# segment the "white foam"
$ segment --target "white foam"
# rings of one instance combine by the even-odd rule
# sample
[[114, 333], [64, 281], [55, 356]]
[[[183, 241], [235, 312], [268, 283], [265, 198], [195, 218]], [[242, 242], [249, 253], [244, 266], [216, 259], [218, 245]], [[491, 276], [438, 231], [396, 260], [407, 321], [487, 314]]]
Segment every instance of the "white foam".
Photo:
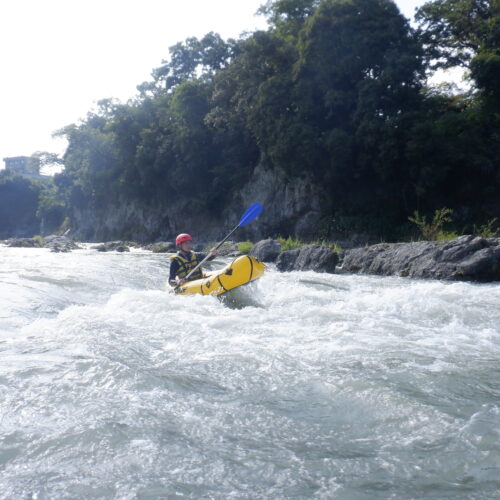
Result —
[[[14, 497], [46, 489], [58, 496], [91, 495], [91, 484], [99, 484], [104, 496], [122, 492], [153, 492], [158, 496], [174, 495], [173, 483], [190, 498], [211, 490], [215, 496], [256, 497], [326, 497], [329, 486], [347, 497], [354, 491], [368, 491], [373, 499], [379, 494], [366, 483], [391, 485], [398, 498], [404, 498], [411, 486], [426, 492], [433, 480], [449, 496], [452, 477], [473, 477], [479, 495], [485, 497], [495, 479], [483, 468], [494, 467], [498, 456], [498, 364], [500, 357], [500, 286], [357, 276], [267, 272], [262, 278], [240, 291], [241, 309], [227, 306], [215, 297], [176, 296], [163, 289], [168, 266], [164, 256], [145, 253], [107, 255], [83, 250], [58, 260], [58, 254], [37, 253], [37, 262], [26, 261], [26, 252], [11, 252], [2, 262], [17, 274], [3, 307], [21, 319], [0, 335], [0, 383], [9, 388], [2, 403], [1, 437], [14, 450], [0, 456], [0, 466], [4, 466], [0, 487]], [[35, 299], [47, 309], [33, 309]], [[13, 279], [6, 273], [0, 279]]]

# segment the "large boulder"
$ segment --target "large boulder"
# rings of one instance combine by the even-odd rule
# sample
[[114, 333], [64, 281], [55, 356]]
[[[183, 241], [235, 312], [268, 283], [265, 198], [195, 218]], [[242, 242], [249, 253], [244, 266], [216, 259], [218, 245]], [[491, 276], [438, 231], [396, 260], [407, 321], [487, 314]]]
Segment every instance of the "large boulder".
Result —
[[50, 248], [52, 252], [69, 252], [72, 250], [80, 248], [73, 240], [65, 236], [51, 235], [43, 238], [43, 246], [46, 248]]
[[338, 260], [338, 255], [328, 247], [323, 245], [316, 244], [301, 247], [291, 250], [282, 252], [278, 257], [276, 264], [278, 270], [283, 272], [290, 271], [303, 271], [312, 270], [318, 272], [334, 273]]
[[258, 241], [254, 246], [253, 246], [249, 254], [250, 255], [262, 262], [274, 262], [277, 258], [281, 251], [281, 244], [277, 240], [269, 239]]
[[390, 244], [379, 244], [364, 248], [346, 250], [341, 269], [344, 272], [384, 275], [393, 275], [416, 278], [477, 281], [486, 282], [500, 280], [500, 238], [484, 238], [465, 235], [448, 242], [421, 242]]

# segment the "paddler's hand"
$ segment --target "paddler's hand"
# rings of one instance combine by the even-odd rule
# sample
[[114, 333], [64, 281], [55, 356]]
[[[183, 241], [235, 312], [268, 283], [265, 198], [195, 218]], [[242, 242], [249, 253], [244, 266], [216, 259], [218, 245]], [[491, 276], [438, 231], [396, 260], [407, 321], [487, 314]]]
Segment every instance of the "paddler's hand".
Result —
[[210, 250], [210, 255], [214, 257], [218, 254], [218, 252], [217, 247], [216, 249], [215, 247]]
[[177, 282], [177, 286], [181, 286], [187, 282], [185, 279], [179, 279]]

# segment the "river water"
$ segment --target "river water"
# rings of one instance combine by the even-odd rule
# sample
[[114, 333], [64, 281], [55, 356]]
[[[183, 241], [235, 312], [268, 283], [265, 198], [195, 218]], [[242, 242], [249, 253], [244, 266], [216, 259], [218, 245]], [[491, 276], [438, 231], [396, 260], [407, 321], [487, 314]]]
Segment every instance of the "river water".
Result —
[[[249, 499], [500, 499], [500, 285], [439, 282], [365, 276], [315, 274], [311, 272], [278, 273], [270, 265], [261, 279], [235, 292], [225, 303], [213, 297], [175, 297], [164, 290], [168, 268], [166, 256], [137, 251], [126, 254], [102, 253], [87, 249], [59, 255], [44, 249], [15, 249], [0, 247], [0, 499], [154, 499], [158, 498]], [[217, 260], [211, 266], [223, 266], [224, 260]]]

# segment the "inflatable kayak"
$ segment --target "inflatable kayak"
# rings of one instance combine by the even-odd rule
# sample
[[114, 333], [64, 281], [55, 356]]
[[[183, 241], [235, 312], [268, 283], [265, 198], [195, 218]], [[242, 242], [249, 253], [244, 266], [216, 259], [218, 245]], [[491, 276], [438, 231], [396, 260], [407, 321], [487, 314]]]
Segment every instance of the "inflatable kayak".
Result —
[[238, 257], [225, 267], [219, 270], [206, 272], [204, 278], [187, 282], [176, 290], [175, 293], [183, 295], [192, 294], [210, 295], [210, 294], [218, 296], [230, 290], [248, 283], [260, 277], [264, 272], [265, 264], [252, 257], [247, 255]]

